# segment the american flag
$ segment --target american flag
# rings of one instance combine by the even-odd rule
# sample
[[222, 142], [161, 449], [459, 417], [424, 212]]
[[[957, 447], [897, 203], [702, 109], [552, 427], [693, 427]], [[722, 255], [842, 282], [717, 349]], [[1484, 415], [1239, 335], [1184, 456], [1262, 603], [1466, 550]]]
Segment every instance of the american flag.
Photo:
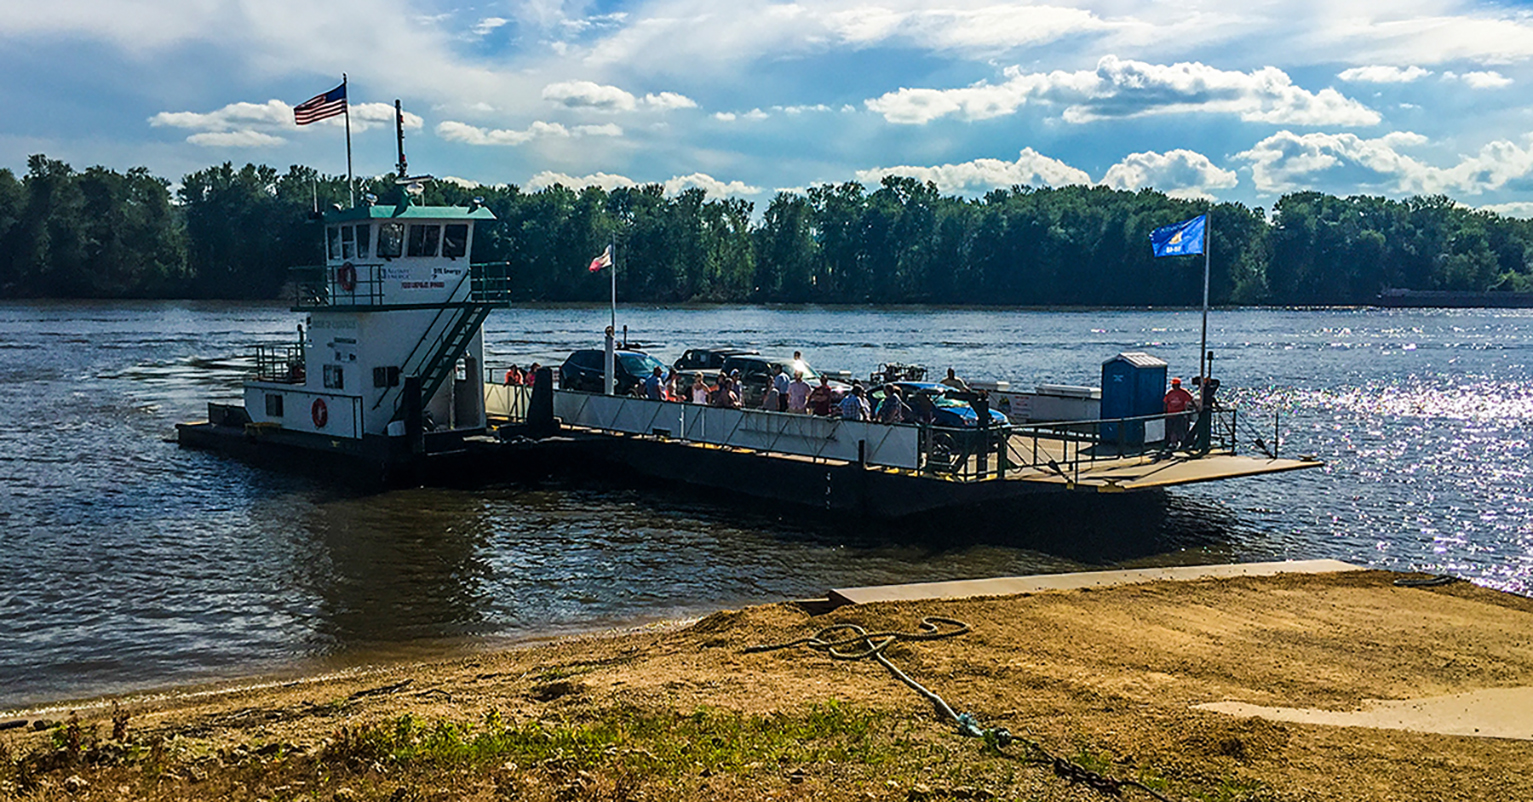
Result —
[[344, 113], [347, 109], [346, 84], [343, 84], [328, 92], [316, 96], [294, 107], [295, 121], [297, 125], [305, 125]]

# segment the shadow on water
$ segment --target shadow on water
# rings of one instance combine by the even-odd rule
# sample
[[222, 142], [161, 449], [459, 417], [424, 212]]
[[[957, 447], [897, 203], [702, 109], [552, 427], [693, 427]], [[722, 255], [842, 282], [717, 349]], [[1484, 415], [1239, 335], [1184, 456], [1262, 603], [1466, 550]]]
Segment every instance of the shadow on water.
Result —
[[653, 504], [685, 510], [690, 516], [726, 517], [735, 525], [758, 529], [778, 539], [857, 549], [906, 545], [936, 556], [984, 546], [1040, 552], [1086, 566], [1103, 566], [1225, 545], [1239, 523], [1228, 509], [1158, 490], [1124, 494], [1076, 493], [1043, 494], [1023, 499], [922, 514], [895, 520], [864, 520], [822, 512], [807, 505], [787, 505], [723, 491], [672, 484], [636, 476], [622, 481], [593, 477], [578, 480], [564, 479], [560, 483], [600, 492], [641, 494]]

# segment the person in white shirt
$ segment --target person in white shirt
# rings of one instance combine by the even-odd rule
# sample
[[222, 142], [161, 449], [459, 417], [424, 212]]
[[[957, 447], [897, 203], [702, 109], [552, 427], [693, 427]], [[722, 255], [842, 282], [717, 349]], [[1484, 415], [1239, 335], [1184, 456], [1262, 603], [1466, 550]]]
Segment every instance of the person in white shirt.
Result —
[[787, 400], [787, 411], [800, 414], [807, 412], [808, 398], [812, 388], [808, 383], [804, 381], [802, 373], [798, 372], [789, 384], [786, 396]]

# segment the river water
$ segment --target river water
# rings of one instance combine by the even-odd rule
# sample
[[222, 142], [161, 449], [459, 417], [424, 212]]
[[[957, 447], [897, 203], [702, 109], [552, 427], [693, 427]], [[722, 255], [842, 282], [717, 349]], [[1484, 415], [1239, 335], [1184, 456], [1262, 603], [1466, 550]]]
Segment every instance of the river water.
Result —
[[[1324, 469], [1175, 489], [1153, 505], [1150, 522], [1087, 514], [1045, 525], [1063, 534], [1040, 542], [1037, 522], [971, 524], [964, 513], [913, 531], [873, 531], [793, 511], [750, 508], [665, 490], [564, 483], [465, 490], [419, 489], [370, 494], [245, 465], [169, 443], [175, 422], [204, 418], [207, 400], [235, 400], [254, 344], [290, 341], [299, 318], [278, 304], [0, 303], [0, 711], [64, 698], [481, 648], [536, 636], [701, 614], [718, 608], [820, 595], [832, 587], [1156, 564], [1326, 557], [1381, 567], [1445, 572], [1516, 593], [1533, 593], [1533, 313], [1528, 310], [1231, 310], [1212, 313], [1209, 339], [1227, 395], [1269, 442], [1274, 411], [1279, 413], [1285, 455], [1316, 454]], [[728, 343], [780, 354], [802, 349], [813, 365], [865, 374], [882, 361], [902, 361], [1028, 387], [1038, 383], [1098, 384], [1102, 361], [1124, 350], [1147, 350], [1170, 361], [1173, 376], [1194, 374], [1200, 318], [1195, 310], [1080, 311], [691, 307], [624, 308], [618, 320], [667, 362], [687, 347]], [[488, 364], [558, 363], [571, 349], [595, 346], [608, 317], [605, 307], [500, 310], [487, 323]], [[1101, 529], [1129, 532], [1129, 545], [1099, 550]]]

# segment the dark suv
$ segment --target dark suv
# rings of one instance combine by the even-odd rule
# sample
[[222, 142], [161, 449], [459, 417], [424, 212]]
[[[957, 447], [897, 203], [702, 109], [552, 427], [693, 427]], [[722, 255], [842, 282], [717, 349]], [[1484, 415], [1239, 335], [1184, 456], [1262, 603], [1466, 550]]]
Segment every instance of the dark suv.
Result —
[[[605, 352], [599, 348], [574, 351], [562, 364], [560, 373], [561, 389], [600, 393], [604, 391], [605, 361]], [[663, 362], [643, 352], [628, 350], [618, 350], [615, 355], [615, 392], [619, 395], [628, 395], [657, 367], [661, 368], [663, 376], [668, 372]]]
[[697, 372], [704, 371], [716, 373], [724, 364], [727, 358], [734, 356], [759, 355], [759, 351], [747, 349], [719, 348], [699, 348], [686, 350], [671, 366], [678, 372]]

